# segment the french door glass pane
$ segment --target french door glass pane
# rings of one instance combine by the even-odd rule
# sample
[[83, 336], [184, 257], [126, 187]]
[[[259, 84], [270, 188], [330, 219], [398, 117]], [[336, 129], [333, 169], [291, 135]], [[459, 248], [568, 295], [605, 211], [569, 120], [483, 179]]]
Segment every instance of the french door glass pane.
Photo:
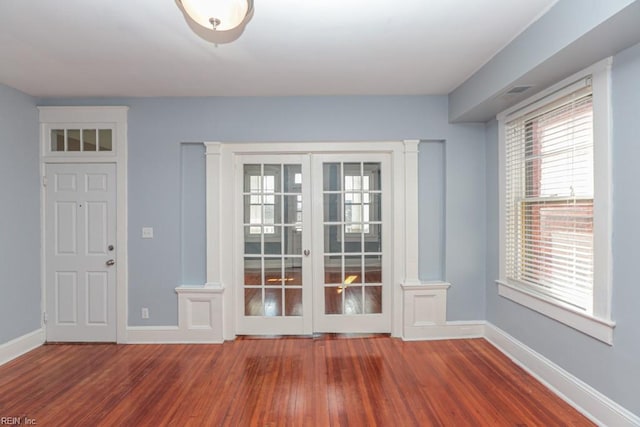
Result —
[[302, 232], [301, 227], [295, 226], [284, 226], [284, 254], [290, 255], [294, 254], [301, 255], [302, 253]]
[[294, 224], [299, 225], [302, 221], [302, 194], [296, 195], [289, 195], [283, 196], [284, 202], [283, 212], [284, 218], [284, 224]]
[[265, 289], [264, 314], [266, 316], [274, 317], [282, 315], [282, 302], [283, 302], [281, 289], [275, 288], [277, 289]]
[[324, 256], [324, 284], [342, 284], [342, 256]]
[[382, 286], [365, 286], [365, 302], [364, 304], [365, 314], [373, 314], [382, 312]]
[[245, 164], [243, 169], [244, 237], [244, 280], [245, 316], [265, 316], [269, 317], [290, 316], [302, 316], [302, 205], [303, 201], [302, 188], [302, 167], [298, 164]]
[[323, 168], [323, 187], [324, 191], [339, 191], [342, 189], [341, 182], [341, 176], [342, 176], [340, 163], [324, 163]]
[[283, 278], [282, 277], [282, 258], [264, 258], [264, 286], [277, 286], [281, 287]]
[[326, 253], [342, 253], [342, 247], [341, 243], [342, 239], [342, 225], [324, 225], [324, 247]]
[[245, 248], [244, 253], [247, 254], [260, 254], [262, 250], [261, 247], [261, 227], [244, 226], [244, 244]]
[[302, 258], [293, 258], [289, 257], [284, 259], [285, 277], [285, 286], [292, 287], [298, 286], [302, 286]]
[[285, 316], [302, 316], [302, 289], [285, 289]]
[[380, 163], [364, 163], [363, 168], [363, 176], [367, 177], [369, 184], [369, 189], [372, 191], [381, 191], [381, 167]]
[[344, 314], [352, 315], [357, 314], [363, 314], [363, 306], [362, 308], [363, 299], [362, 295], [363, 291], [363, 286], [350, 286], [345, 289], [345, 303]]
[[281, 254], [282, 250], [281, 227], [279, 226], [265, 226], [263, 228], [264, 250], [264, 254], [275, 255]]
[[331, 287], [325, 287], [324, 298], [325, 296], [325, 314], [343, 314], [343, 287]]
[[262, 284], [262, 262], [261, 258], [245, 257], [244, 260], [244, 284], [247, 286], [254, 286]]
[[245, 316], [262, 316], [264, 312], [263, 310], [262, 295], [262, 288], [245, 288], [244, 296], [245, 306]]
[[364, 258], [364, 275], [365, 283], [370, 284], [378, 284], [382, 282], [382, 276], [381, 278], [382, 268], [382, 256], [378, 255], [366, 255]]
[[301, 193], [302, 189], [302, 170], [301, 165], [297, 164], [291, 165], [284, 165], [284, 193]]
[[341, 194], [324, 194], [324, 222], [340, 222], [341, 202]]
[[324, 279], [325, 314], [346, 315], [377, 314], [382, 312], [382, 216], [381, 163], [368, 162], [323, 163], [323, 195]]

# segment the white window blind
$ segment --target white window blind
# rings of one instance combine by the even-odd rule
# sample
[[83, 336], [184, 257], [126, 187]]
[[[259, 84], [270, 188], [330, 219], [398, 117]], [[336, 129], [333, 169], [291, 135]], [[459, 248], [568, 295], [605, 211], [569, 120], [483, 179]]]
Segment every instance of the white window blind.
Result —
[[593, 310], [593, 283], [594, 247], [593, 240], [594, 160], [592, 88], [588, 85], [519, 116], [509, 118], [505, 126], [505, 217], [506, 223], [505, 262], [507, 279], [532, 291], [591, 314]]

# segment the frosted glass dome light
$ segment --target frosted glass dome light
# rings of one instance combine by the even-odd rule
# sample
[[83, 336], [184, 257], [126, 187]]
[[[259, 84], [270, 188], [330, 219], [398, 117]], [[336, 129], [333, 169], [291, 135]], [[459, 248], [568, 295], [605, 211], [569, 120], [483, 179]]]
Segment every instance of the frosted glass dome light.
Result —
[[211, 30], [220, 31], [226, 31], [235, 28], [243, 22], [249, 10], [249, 0], [179, 0], [183, 7], [185, 12], [197, 23], [203, 27]]

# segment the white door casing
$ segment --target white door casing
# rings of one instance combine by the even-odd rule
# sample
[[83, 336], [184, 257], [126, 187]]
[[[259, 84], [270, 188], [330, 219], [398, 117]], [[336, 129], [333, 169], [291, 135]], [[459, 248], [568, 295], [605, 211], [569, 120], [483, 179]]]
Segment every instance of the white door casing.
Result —
[[237, 284], [237, 263], [238, 227], [230, 225], [237, 212], [237, 188], [233, 185], [236, 175], [236, 157], [245, 155], [290, 154], [336, 154], [340, 155], [373, 153], [389, 155], [390, 164], [389, 171], [392, 177], [389, 198], [392, 208], [391, 218], [387, 229], [391, 251], [389, 258], [390, 264], [390, 293], [391, 335], [399, 337], [403, 336], [403, 287], [420, 285], [418, 277], [418, 181], [417, 165], [419, 140], [406, 141], [344, 142], [324, 142], [236, 143], [206, 142], [207, 196], [207, 284], [224, 289], [222, 308], [218, 318], [223, 325], [224, 339], [231, 340], [238, 334], [237, 301], [240, 297]]
[[47, 319], [47, 341], [112, 342], [116, 340], [116, 278], [117, 274], [116, 253], [116, 168], [114, 164], [60, 164], [46, 164], [45, 210], [47, 214], [45, 220], [46, 264], [45, 271]]
[[[109, 334], [109, 338], [94, 337], [81, 339], [81, 341], [108, 341], [127, 342], [127, 295], [128, 291], [127, 248], [127, 120], [128, 106], [74, 106], [70, 107], [54, 106], [39, 107], [40, 127], [40, 155], [43, 184], [41, 188], [41, 228], [42, 232], [41, 259], [43, 327], [46, 331], [53, 320], [53, 313], [48, 313], [49, 295], [52, 291], [48, 289], [47, 276], [50, 265], [47, 251], [49, 244], [46, 234], [49, 212], [47, 204], [47, 172], [49, 167], [59, 164], [76, 165], [107, 165], [112, 168], [115, 181], [112, 186], [115, 192], [114, 213], [114, 248], [112, 257], [106, 258], [115, 260], [109, 281], [113, 275], [115, 298], [107, 308], [111, 312], [106, 316], [111, 326], [111, 317], [116, 331]], [[67, 340], [63, 337], [57, 337], [57, 341]], [[93, 275], [94, 284], [99, 275]], [[92, 321], [96, 321], [96, 311]], [[49, 340], [55, 340], [47, 334]], [[53, 185], [50, 179], [48, 185]]]

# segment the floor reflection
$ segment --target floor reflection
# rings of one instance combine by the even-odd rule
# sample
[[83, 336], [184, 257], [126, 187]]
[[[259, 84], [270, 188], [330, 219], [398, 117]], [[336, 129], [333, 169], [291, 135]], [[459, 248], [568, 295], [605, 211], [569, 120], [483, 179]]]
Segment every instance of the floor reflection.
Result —
[[[365, 275], [376, 284], [362, 284], [361, 276], [357, 274], [350, 275], [340, 284], [326, 286], [324, 292], [324, 314], [331, 315], [348, 315], [377, 314], [382, 313], [382, 285], [373, 280], [380, 279], [380, 275], [372, 272]], [[244, 294], [245, 316], [303, 316], [302, 302], [303, 296], [303, 290], [301, 286], [296, 287], [280, 284], [282, 280], [275, 286], [260, 286], [261, 282], [260, 274], [245, 272], [245, 285], [254, 287], [244, 287]]]

